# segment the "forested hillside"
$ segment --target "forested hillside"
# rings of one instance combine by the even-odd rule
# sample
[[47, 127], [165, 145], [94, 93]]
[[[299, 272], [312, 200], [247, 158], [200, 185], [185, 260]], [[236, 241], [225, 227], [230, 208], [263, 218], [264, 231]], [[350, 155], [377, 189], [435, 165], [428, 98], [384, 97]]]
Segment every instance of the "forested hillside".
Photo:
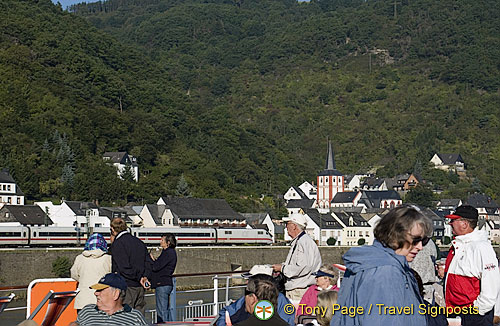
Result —
[[[175, 194], [178, 181], [183, 174], [194, 196], [225, 198], [239, 210], [253, 210], [276, 205], [271, 200], [261, 203], [254, 199], [266, 194], [271, 198], [303, 180], [312, 180], [323, 165], [328, 134], [332, 138], [339, 170], [348, 174], [379, 166], [379, 174], [387, 176], [412, 171], [417, 161], [423, 164], [429, 178], [447, 191], [442, 195], [463, 196], [479, 187], [497, 199], [500, 183], [494, 170], [500, 168], [500, 95], [500, 39], [499, 9], [496, 1], [435, 1], [425, 0], [395, 1], [317, 1], [305, 4], [292, 1], [112, 0], [102, 3], [72, 6], [69, 13], [45, 0], [5, 0], [0, 5], [0, 123], [0, 166], [8, 167], [30, 199], [63, 198], [122, 203], [129, 200], [153, 201], [160, 195]], [[125, 150], [138, 158], [141, 171], [139, 184], [117, 180], [111, 168], [100, 161], [103, 151]], [[424, 166], [435, 152], [460, 152], [468, 165], [470, 179], [464, 180], [427, 171]]]

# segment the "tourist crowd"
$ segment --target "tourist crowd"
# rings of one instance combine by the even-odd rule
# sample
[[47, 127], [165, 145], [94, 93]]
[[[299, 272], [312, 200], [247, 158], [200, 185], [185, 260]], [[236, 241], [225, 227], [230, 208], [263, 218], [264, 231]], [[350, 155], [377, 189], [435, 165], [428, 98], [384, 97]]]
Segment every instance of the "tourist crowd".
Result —
[[[341, 271], [332, 264], [323, 264], [318, 247], [305, 231], [307, 222], [303, 215], [296, 214], [284, 219], [288, 234], [293, 238], [286, 261], [270, 265], [255, 265], [249, 272], [242, 275], [247, 281], [245, 293], [240, 299], [221, 309], [213, 324], [219, 326], [267, 324], [271, 325], [344, 326], [364, 325], [439, 326], [452, 325], [475, 326], [491, 326], [500, 322], [500, 276], [497, 257], [488, 239], [487, 233], [477, 228], [478, 212], [473, 206], [459, 206], [454, 213], [446, 216], [455, 236], [446, 259], [439, 260], [439, 250], [430, 238], [433, 230], [431, 222], [415, 205], [405, 205], [393, 209], [383, 216], [374, 229], [375, 240], [372, 245], [353, 247], [344, 254], [345, 272], [340, 280]], [[73, 325], [148, 325], [144, 318], [145, 290], [155, 288], [158, 323], [172, 321], [170, 298], [173, 287], [172, 277], [177, 261], [175, 235], [166, 233], [160, 240], [161, 254], [157, 257], [149, 253], [143, 242], [128, 232], [124, 219], [116, 218], [111, 221], [111, 255], [109, 255], [106, 242], [100, 234], [90, 236], [82, 253], [77, 257], [71, 271], [72, 277], [80, 283], [80, 291], [75, 300], [75, 308], [79, 312]]]

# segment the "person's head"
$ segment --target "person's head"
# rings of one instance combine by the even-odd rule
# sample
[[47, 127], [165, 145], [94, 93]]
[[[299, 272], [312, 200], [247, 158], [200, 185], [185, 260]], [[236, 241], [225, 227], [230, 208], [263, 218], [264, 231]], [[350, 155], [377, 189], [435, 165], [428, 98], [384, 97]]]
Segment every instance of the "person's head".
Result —
[[85, 244], [84, 249], [85, 250], [94, 250], [99, 249], [105, 252], [107, 252], [107, 243], [103, 236], [99, 233], [95, 233], [90, 236]]
[[102, 277], [99, 282], [89, 287], [95, 290], [95, 294], [97, 301], [97, 305], [98, 309], [107, 313], [111, 314], [121, 309], [124, 295], [127, 285], [125, 279], [120, 275], [116, 273], [109, 273]]
[[301, 232], [305, 230], [307, 223], [307, 221], [304, 215], [300, 214], [292, 214], [288, 217], [284, 217], [282, 220], [286, 222], [286, 229], [291, 238], [296, 238]]
[[175, 249], [176, 247], [177, 242], [174, 234], [170, 233], [167, 233], [163, 234], [160, 240], [160, 246], [164, 249], [168, 248], [172, 248]]
[[338, 293], [335, 291], [321, 291], [318, 296], [317, 306], [321, 308], [326, 308], [326, 311], [324, 315], [320, 314], [316, 317], [318, 322], [321, 326], [329, 326], [333, 315], [333, 305], [337, 303]]
[[456, 211], [452, 214], [444, 216], [449, 219], [449, 223], [452, 229], [452, 233], [458, 236], [467, 234], [473, 232], [477, 225], [478, 221], [478, 213], [477, 209], [469, 205], [464, 205], [457, 207]]
[[336, 271], [334, 267], [328, 264], [323, 264], [317, 272], [313, 273], [315, 275], [316, 281], [316, 285], [321, 288], [323, 289], [327, 289], [330, 285], [336, 285], [338, 277], [338, 272]]
[[110, 226], [111, 234], [114, 236], [118, 235], [120, 232], [125, 231], [127, 230], [127, 226], [125, 221], [121, 218], [115, 218], [111, 221]]
[[417, 206], [401, 206], [390, 210], [385, 216], [383, 216], [374, 229], [374, 237], [385, 246], [394, 250], [396, 254], [405, 256], [407, 261], [411, 262], [422, 248], [429, 240], [429, 236], [432, 232], [433, 228], [430, 220], [420, 212]]
[[245, 290], [245, 309], [247, 312], [252, 314], [257, 303], [262, 300], [266, 300], [270, 302], [276, 310], [277, 309], [277, 305], [279, 293], [276, 284], [274, 280], [271, 276], [263, 274], [258, 274], [251, 277], [249, 280]]

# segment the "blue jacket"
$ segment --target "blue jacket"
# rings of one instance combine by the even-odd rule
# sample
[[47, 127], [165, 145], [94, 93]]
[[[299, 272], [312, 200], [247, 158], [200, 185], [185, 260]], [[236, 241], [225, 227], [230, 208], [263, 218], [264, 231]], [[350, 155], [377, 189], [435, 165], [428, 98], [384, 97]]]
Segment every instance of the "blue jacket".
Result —
[[[244, 296], [235, 301], [230, 305], [223, 308], [219, 311], [219, 317], [216, 323], [217, 326], [226, 326], [226, 322], [225, 318], [226, 314], [226, 311], [228, 311], [230, 316], [232, 316], [236, 313], [243, 307], [244, 310], [245, 298]], [[280, 318], [284, 320], [287, 324], [291, 326], [295, 326], [295, 310], [290, 315], [285, 313], [284, 305], [291, 304], [289, 300], [281, 293], [279, 293], [278, 302], [278, 313]], [[243, 320], [238, 320], [236, 321], [232, 320], [233, 325], [238, 322], [240, 322]]]
[[[424, 303], [419, 293], [417, 283], [405, 257], [397, 254], [390, 248], [385, 247], [375, 239], [373, 246], [356, 247], [349, 250], [343, 257], [347, 269], [340, 287], [338, 303], [341, 307], [363, 307], [363, 313], [355, 313], [353, 318], [348, 314], [343, 314], [339, 311], [335, 311], [330, 326], [356, 326], [360, 325], [367, 326], [427, 326], [426, 316], [420, 313], [419, 305]], [[401, 308], [410, 307], [398, 313], [395, 307]]]

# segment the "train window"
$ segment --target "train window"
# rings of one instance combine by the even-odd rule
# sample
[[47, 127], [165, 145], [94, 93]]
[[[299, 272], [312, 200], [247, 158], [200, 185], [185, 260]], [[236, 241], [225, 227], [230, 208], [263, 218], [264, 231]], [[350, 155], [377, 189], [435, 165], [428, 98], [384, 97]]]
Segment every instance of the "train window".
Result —
[[39, 235], [42, 236], [59, 237], [68, 236], [72, 237], [76, 237], [76, 232], [39, 232]]
[[21, 232], [0, 232], [0, 237], [6, 237], [21, 236]]
[[232, 231], [225, 231], [225, 234], [232, 234]]

